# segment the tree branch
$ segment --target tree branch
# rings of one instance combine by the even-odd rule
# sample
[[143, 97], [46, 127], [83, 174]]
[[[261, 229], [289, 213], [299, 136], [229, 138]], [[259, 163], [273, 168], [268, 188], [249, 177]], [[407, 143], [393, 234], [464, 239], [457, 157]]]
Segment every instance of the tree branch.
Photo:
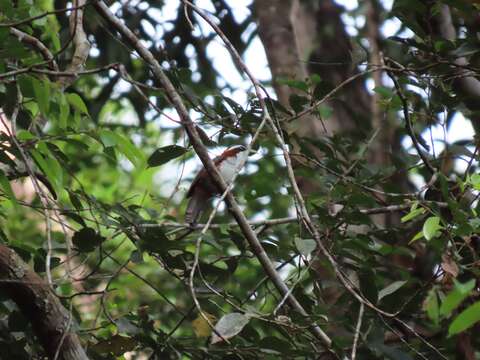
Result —
[[57, 297], [51, 290], [48, 284], [27, 266], [14, 251], [4, 245], [0, 245], [0, 290], [8, 295], [17, 305], [23, 314], [31, 323], [36, 334], [50, 359], [56, 358], [66, 360], [89, 360], [76, 333], [71, 328], [72, 315], [62, 305]]
[[[183, 126], [195, 151], [204, 165], [206, 170], [221, 193], [225, 192], [227, 185], [220, 175], [201, 140], [199, 135], [179, 94], [151, 52], [141, 44], [140, 40], [118, 18], [113, 15], [103, 1], [98, 1], [94, 5], [100, 15], [125, 38], [126, 38], [138, 53], [150, 67], [155, 77], [163, 86], [168, 100], [175, 108], [181, 120]], [[256, 235], [249, 225], [247, 220], [233, 196], [231, 192], [227, 192], [225, 199], [229, 209], [240, 227], [242, 232], [249, 243], [253, 252], [276, 287], [279, 292], [283, 295], [289, 294], [289, 290], [287, 286], [276, 271]], [[311, 332], [329, 348], [331, 345], [331, 339], [322, 331], [318, 325], [315, 324], [310, 327]], [[308, 318], [308, 313], [291, 293], [288, 297], [289, 304], [297, 311], [304, 316]]]
[[11, 26], [10, 30], [10, 34], [16, 37], [19, 41], [31, 46], [38, 50], [46, 61], [51, 64], [53, 71], [58, 71], [59, 69], [54, 57], [50, 51], [39, 39]]
[[[368, 209], [360, 209], [359, 212], [363, 214], [369, 215], [404, 211], [410, 209], [412, 205], [412, 202], [406, 202], [408, 203]], [[287, 217], [272, 219], [249, 221], [249, 226], [271, 226], [280, 225], [288, 223], [297, 222], [299, 217], [295, 216], [290, 216], [292, 217]], [[160, 224], [149, 224], [149, 223], [138, 225], [141, 227], [161, 227], [165, 226], [177, 228], [192, 228], [196, 230], [204, 228], [206, 224], [200, 224], [200, 223], [193, 225], [187, 223], [169, 222], [164, 222]], [[447, 208], [448, 204], [444, 202], [422, 201], [421, 200], [420, 205], [435, 205], [441, 208]], [[237, 221], [224, 224], [210, 224], [208, 228], [220, 228], [226, 226], [234, 226], [238, 225]], [[312, 216], [312, 218], [316, 218], [316, 216]]]

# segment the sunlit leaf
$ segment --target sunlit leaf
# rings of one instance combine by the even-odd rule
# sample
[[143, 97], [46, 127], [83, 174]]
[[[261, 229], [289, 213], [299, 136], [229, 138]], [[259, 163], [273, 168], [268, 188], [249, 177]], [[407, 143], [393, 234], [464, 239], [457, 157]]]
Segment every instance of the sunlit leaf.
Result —
[[15, 205], [17, 205], [17, 201], [14, 193], [11, 186], [10, 182], [5, 174], [1, 169], [0, 172], [0, 185], [5, 194], [6, 194], [11, 202]]
[[450, 325], [448, 331], [448, 335], [451, 336], [459, 333], [469, 328], [475, 324], [480, 320], [480, 301], [470, 306], [459, 314], [453, 321]]
[[56, 168], [52, 161], [47, 161], [40, 152], [34, 149], [30, 149], [30, 153], [35, 161], [54, 189], [57, 194], [59, 193], [59, 182], [60, 182], [59, 178], [61, 175], [56, 172]]
[[77, 94], [73, 93], [67, 93], [66, 96], [68, 103], [74, 108], [81, 113], [82, 113], [88, 116], [89, 115], [88, 110], [84, 102], [81, 97]]
[[422, 206], [421, 208], [417, 208], [412, 210], [407, 214], [401, 218], [401, 221], [402, 223], [407, 222], [411, 220], [424, 213], [425, 213], [425, 210]]
[[443, 301], [440, 307], [440, 315], [445, 316], [450, 315], [452, 311], [456, 309], [464, 299], [468, 297], [471, 293], [475, 286], [476, 280], [472, 279], [464, 284], [458, 283], [460, 282], [455, 282], [455, 286], [453, 290], [449, 293]]
[[438, 236], [440, 232], [440, 231], [443, 227], [440, 224], [440, 218], [436, 216], [432, 217], [431, 217], [426, 220], [423, 226], [423, 235], [427, 241], [432, 239]]

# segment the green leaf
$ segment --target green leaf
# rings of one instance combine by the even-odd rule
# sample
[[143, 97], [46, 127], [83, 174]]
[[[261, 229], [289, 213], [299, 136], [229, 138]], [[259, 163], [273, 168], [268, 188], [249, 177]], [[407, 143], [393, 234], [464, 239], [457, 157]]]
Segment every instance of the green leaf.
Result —
[[69, 211], [65, 210], [66, 211], [61, 211], [61, 214], [70, 219], [76, 222], [82, 226], [85, 227], [87, 226], [83, 218], [77, 213], [73, 211]]
[[156, 253], [165, 254], [169, 249], [175, 248], [179, 246], [179, 242], [170, 241], [166, 235], [164, 229], [160, 227], [154, 227], [156, 228], [148, 227], [141, 229], [139, 245], [142, 251], [144, 250]]
[[413, 209], [407, 214], [401, 218], [401, 222], [403, 223], [407, 222], [424, 213], [425, 213], [425, 209], [423, 208], [415, 208], [417, 209]]
[[459, 333], [471, 327], [480, 320], [480, 301], [478, 301], [460, 313], [450, 325], [448, 331], [448, 337]]
[[323, 104], [320, 104], [322, 105], [318, 106], [317, 111], [321, 118], [325, 120], [330, 118], [332, 116], [333, 112], [333, 108], [327, 105]]
[[285, 358], [285, 356], [290, 350], [291, 352], [291, 345], [288, 341], [280, 339], [279, 337], [273, 336], [269, 336], [262, 339], [261, 340], [258, 344], [258, 346], [262, 349], [266, 349], [270, 350], [270, 353], [274, 351], [275, 355], [282, 355], [283, 353], [283, 358]]
[[378, 94], [383, 98], [391, 98], [393, 95], [393, 93], [391, 89], [383, 86], [378, 86], [373, 89], [374, 92]]
[[11, 186], [10, 182], [5, 174], [1, 169], [0, 172], [0, 185], [2, 189], [14, 206], [18, 206], [15, 195], [11, 187]]
[[101, 142], [102, 142], [105, 147], [114, 147], [116, 144], [117, 146], [117, 138], [116, 134], [109, 130], [103, 129], [101, 129], [98, 134], [99, 134]]
[[439, 235], [439, 231], [443, 228], [440, 224], [440, 218], [436, 216], [432, 217], [431, 217], [426, 220], [423, 226], [423, 235], [427, 241], [431, 240]]
[[378, 292], [378, 300], [380, 300], [384, 297], [389, 295], [395, 292], [407, 283], [407, 281], [396, 281], [384, 288]]
[[469, 182], [471, 183], [475, 190], [480, 190], [480, 174], [472, 174], [469, 178]]
[[59, 193], [59, 179], [57, 179], [57, 173], [56, 175], [53, 165], [52, 167], [52, 162], [47, 162], [44, 158], [40, 152], [35, 149], [31, 149], [30, 152], [32, 156], [36, 163], [42, 171], [49, 181], [57, 194]]
[[302, 96], [295, 94], [291, 94], [289, 97], [289, 103], [292, 109], [297, 113], [303, 110], [305, 106], [309, 105], [309, 100], [306, 96]]
[[35, 135], [33, 135], [30, 131], [22, 129], [20, 129], [17, 133], [17, 138], [22, 141], [33, 140], [31, 139], [36, 139]]
[[152, 154], [147, 161], [149, 167], [153, 167], [162, 165], [173, 159], [174, 159], [186, 153], [189, 149], [176, 145], [170, 145], [155, 150]]
[[276, 81], [281, 85], [286, 85], [292, 88], [298, 89], [305, 92], [308, 92], [308, 85], [306, 82], [297, 80], [281, 78]]
[[225, 315], [219, 320], [215, 326], [216, 333], [214, 332], [211, 339], [211, 344], [213, 344], [224, 341], [224, 339], [228, 340], [229, 339], [241, 332], [243, 328], [247, 325], [250, 319], [247, 315], [239, 313], [231, 313]]
[[450, 315], [453, 310], [458, 307], [463, 300], [470, 295], [471, 291], [474, 289], [476, 281], [473, 279], [464, 284], [455, 281], [455, 287], [446, 297], [443, 301], [440, 307], [440, 315], [445, 316]]
[[67, 127], [68, 121], [68, 117], [70, 113], [70, 107], [68, 102], [67, 99], [63, 93], [60, 93], [59, 106], [60, 110], [59, 119], [59, 124], [60, 128], [64, 129]]
[[54, 179], [57, 185], [57, 189], [63, 186], [63, 172], [62, 168], [50, 150], [45, 142], [39, 142], [37, 148], [41, 152], [48, 167], [54, 175]]
[[34, 90], [35, 98], [38, 104], [40, 110], [43, 114], [47, 114], [49, 110], [50, 100], [50, 85], [48, 81], [41, 81], [35, 78], [32, 78], [33, 90]]
[[81, 97], [77, 94], [73, 93], [68, 93], [70, 94], [66, 94], [67, 100], [70, 105], [81, 113], [85, 114], [85, 115], [89, 116], [88, 110], [84, 102]]
[[409, 244], [410, 244], [420, 239], [424, 236], [423, 231], [421, 231], [417, 233], [409, 242]]
[[142, 152], [127, 138], [119, 134], [115, 134], [117, 142], [118, 148], [128, 159], [133, 164], [138, 167], [140, 167], [144, 161], [144, 157]]
[[[46, 257], [46, 253], [47, 252], [42, 249], [38, 249], [41, 251], [37, 251], [34, 256], [34, 271], [37, 272], [45, 272], [46, 270], [46, 263], [45, 261]], [[61, 264], [61, 259], [57, 257], [51, 257], [50, 269], [53, 269]]]
[[106, 148], [113, 147], [125, 155], [134, 165], [139, 166], [143, 163], [144, 159], [143, 153], [127, 138], [110, 130], [102, 129], [98, 133], [102, 142]]
[[439, 320], [439, 306], [437, 293], [435, 289], [436, 288], [434, 288], [430, 290], [430, 291], [425, 302], [425, 309], [429, 318], [436, 324], [438, 324]]
[[303, 239], [299, 237], [295, 237], [294, 242], [295, 240], [295, 245], [301, 254], [305, 256], [309, 255], [311, 252], [315, 250], [317, 244], [316, 243], [314, 239]]

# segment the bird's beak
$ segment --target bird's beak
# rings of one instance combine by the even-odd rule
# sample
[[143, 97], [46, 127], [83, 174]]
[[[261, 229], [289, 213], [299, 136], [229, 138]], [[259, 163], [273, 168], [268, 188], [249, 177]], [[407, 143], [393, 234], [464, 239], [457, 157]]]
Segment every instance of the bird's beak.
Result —
[[256, 150], [252, 148], [249, 150], [249, 155], [253, 155], [257, 153], [257, 150]]

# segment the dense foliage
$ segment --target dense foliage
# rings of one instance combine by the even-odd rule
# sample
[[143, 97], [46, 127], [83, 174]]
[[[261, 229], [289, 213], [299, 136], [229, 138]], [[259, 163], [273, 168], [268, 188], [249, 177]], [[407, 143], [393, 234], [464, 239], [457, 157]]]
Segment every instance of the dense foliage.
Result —
[[[352, 45], [344, 57], [334, 59], [316, 54], [307, 78], [285, 78], [265, 82], [264, 107], [249, 79], [237, 83], [213, 61], [220, 55], [244, 77], [244, 69], [225, 52], [211, 53], [224, 35], [241, 56], [258, 38], [253, 4], [246, 9], [248, 16], [236, 16], [240, 5], [222, 0], [208, 1], [217, 30], [213, 30], [186, 1], [174, 8], [171, 1], [112, 1], [109, 8], [155, 56], [187, 108], [202, 141], [213, 157], [232, 144], [249, 144], [268, 112], [273, 121], [261, 128], [253, 147], [257, 151], [237, 178], [234, 194], [272, 263], [308, 316], [296, 312], [277, 290], [229, 212], [221, 205], [207, 231], [184, 224], [185, 194], [199, 164], [191, 142], [169, 94], [148, 63], [91, 2], [0, 0], [0, 117], [2, 128], [0, 150], [0, 241], [21, 256], [46, 281], [75, 319], [72, 325], [91, 359], [139, 358], [172, 359], [203, 358], [213, 359], [302, 358], [412, 359], [473, 358], [480, 355], [478, 279], [479, 275], [478, 160], [479, 83], [479, 4], [467, 0], [435, 1], [396, 0], [390, 9], [382, 2], [362, 1], [350, 11], [335, 5], [338, 18], [350, 22], [349, 41]], [[40, 358], [45, 354], [28, 319], [7, 295], [0, 291], [0, 357], [21, 359]], [[337, 106], [344, 108], [355, 125], [316, 136], [299, 131], [309, 120], [324, 125], [334, 121]], [[371, 62], [372, 41], [367, 28], [370, 20], [366, 8], [375, 4], [378, 30], [391, 23], [399, 25], [387, 39], [379, 32], [380, 63]], [[356, 82], [379, 111], [358, 112], [343, 97]], [[333, 342], [329, 350], [310, 330], [317, 323]], [[273, 90], [280, 84], [291, 92], [288, 104], [277, 100]], [[345, 69], [352, 72], [341, 80], [322, 74]], [[293, 170], [304, 199], [299, 197], [287, 170]], [[305, 205], [320, 238], [307, 223], [301, 206]], [[82, 32], [91, 46], [82, 62]], [[289, 149], [285, 158], [273, 126]], [[460, 134], [458, 141], [448, 142], [446, 134]], [[167, 21], [166, 6], [176, 15]], [[84, 15], [83, 23], [74, 22], [80, 11]], [[380, 113], [380, 126], [371, 120]], [[379, 72], [381, 84], [372, 77]]]

